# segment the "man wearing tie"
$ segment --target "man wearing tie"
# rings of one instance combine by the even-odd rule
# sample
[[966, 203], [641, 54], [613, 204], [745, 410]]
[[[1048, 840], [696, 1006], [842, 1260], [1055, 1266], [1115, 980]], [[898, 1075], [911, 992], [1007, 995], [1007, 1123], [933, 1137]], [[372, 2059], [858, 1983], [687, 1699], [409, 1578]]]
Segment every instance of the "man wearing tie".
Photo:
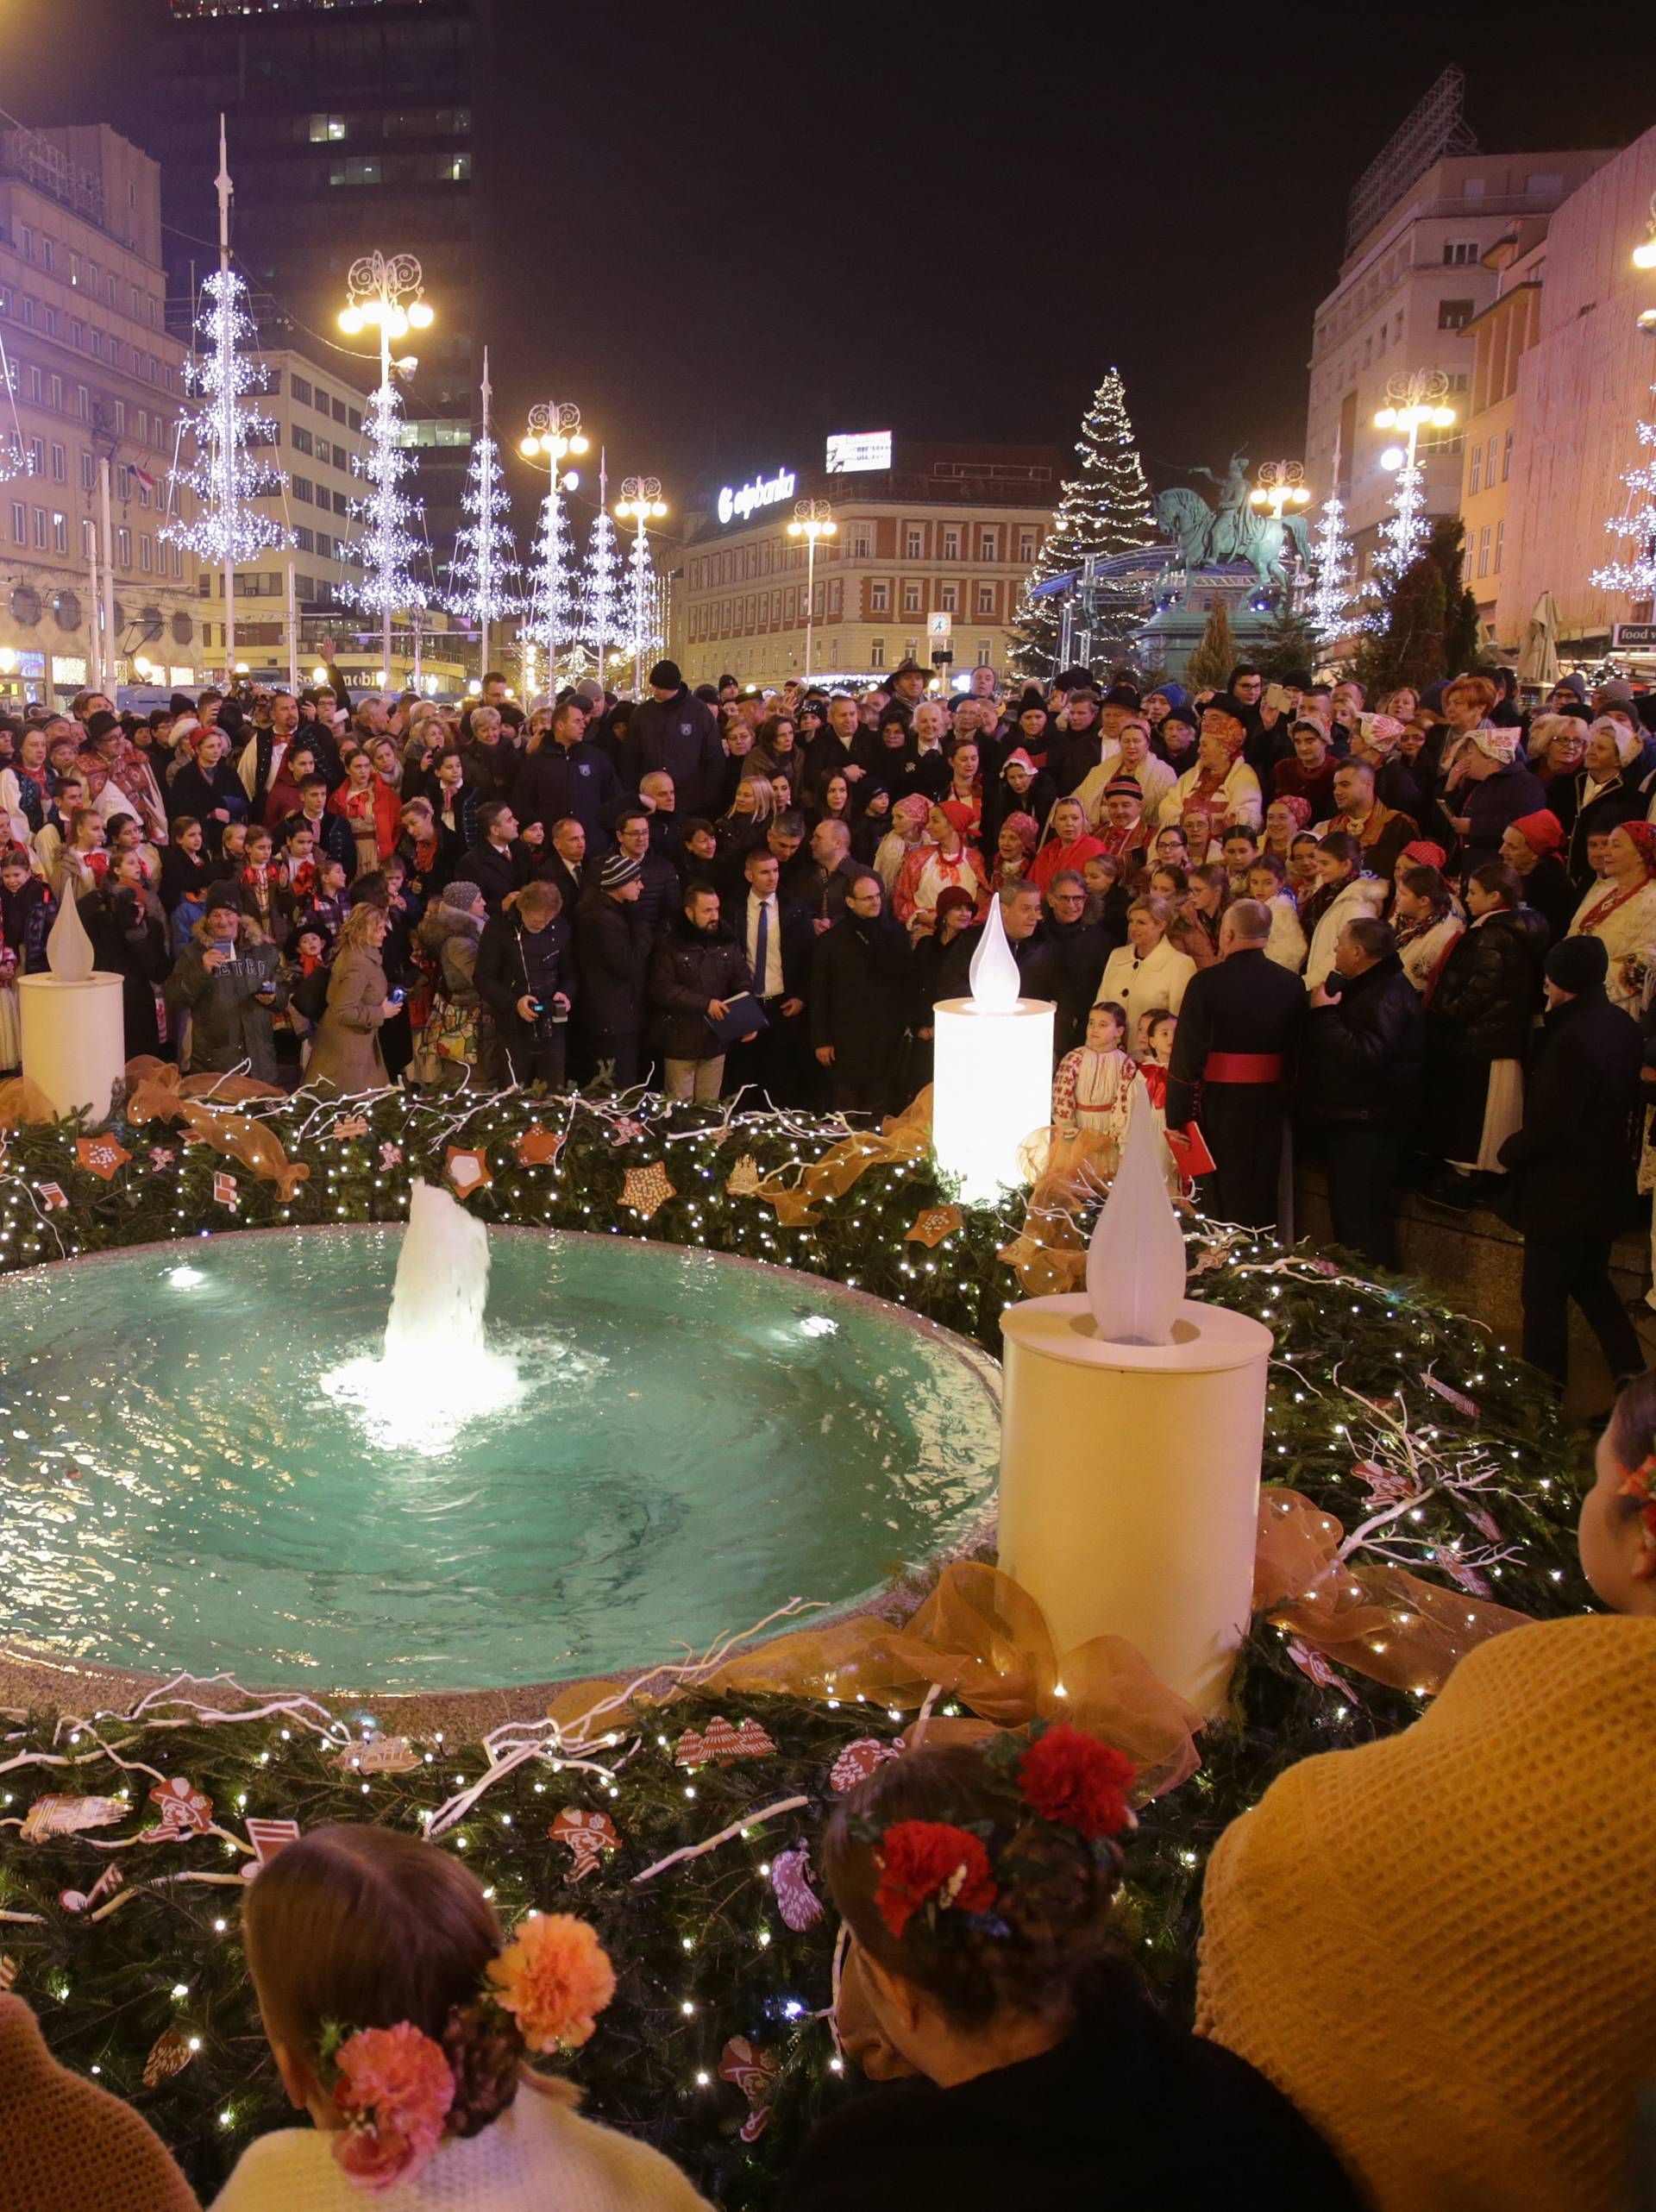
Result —
[[735, 917], [737, 938], [747, 954], [756, 991], [764, 1008], [768, 1026], [751, 1043], [731, 1048], [726, 1088], [748, 1082], [768, 1092], [776, 1104], [806, 1104], [810, 1084], [805, 1068], [805, 983], [814, 952], [815, 933], [807, 908], [779, 891], [780, 863], [766, 845], [750, 851], [743, 863], [747, 889]]

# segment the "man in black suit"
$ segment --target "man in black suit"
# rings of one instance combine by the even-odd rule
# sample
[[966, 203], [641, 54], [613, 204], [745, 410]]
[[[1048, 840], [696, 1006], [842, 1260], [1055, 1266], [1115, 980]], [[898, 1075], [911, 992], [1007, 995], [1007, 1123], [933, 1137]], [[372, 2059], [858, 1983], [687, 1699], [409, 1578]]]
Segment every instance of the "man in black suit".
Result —
[[[510, 805], [501, 799], [483, 803], [476, 812], [481, 836], [479, 842], [464, 854], [456, 870], [457, 879], [476, 883], [484, 897], [491, 916], [499, 914], [505, 897], [525, 884], [533, 874], [535, 854], [530, 842], [519, 839], [518, 820]], [[538, 830], [533, 842], [539, 845]]]
[[1171, 1058], [1166, 1108], [1168, 1128], [1182, 1130], [1197, 1122], [1216, 1166], [1201, 1192], [1204, 1210], [1224, 1221], [1257, 1229], [1277, 1222], [1289, 1081], [1306, 1014], [1306, 994], [1301, 977], [1267, 958], [1270, 915], [1262, 902], [1243, 898], [1232, 905], [1220, 922], [1219, 963], [1198, 971], [1186, 986]]
[[805, 1017], [808, 984], [817, 940], [809, 909], [779, 889], [780, 863], [767, 845], [749, 851], [744, 861], [745, 893], [730, 914], [731, 925], [746, 956], [768, 1024], [751, 1043], [732, 1047], [726, 1075], [727, 1091], [744, 1083], [755, 1084], [779, 1104], [806, 1104], [814, 1090]]
[[587, 875], [587, 851], [586, 831], [581, 822], [574, 816], [566, 816], [550, 825], [549, 844], [536, 871], [538, 877], [556, 886], [561, 895], [563, 913], [573, 915], [585, 887]]

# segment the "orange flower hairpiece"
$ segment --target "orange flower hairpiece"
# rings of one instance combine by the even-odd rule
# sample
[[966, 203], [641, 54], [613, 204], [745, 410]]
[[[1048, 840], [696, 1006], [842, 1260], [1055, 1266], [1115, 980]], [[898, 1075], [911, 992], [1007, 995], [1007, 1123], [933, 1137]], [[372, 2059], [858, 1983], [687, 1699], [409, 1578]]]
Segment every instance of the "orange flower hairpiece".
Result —
[[1639, 1565], [1634, 1569], [1636, 1579], [1646, 1580], [1656, 1578], [1656, 1452], [1652, 1452], [1635, 1470], [1622, 1469], [1621, 1494], [1640, 1501], [1644, 1551]]

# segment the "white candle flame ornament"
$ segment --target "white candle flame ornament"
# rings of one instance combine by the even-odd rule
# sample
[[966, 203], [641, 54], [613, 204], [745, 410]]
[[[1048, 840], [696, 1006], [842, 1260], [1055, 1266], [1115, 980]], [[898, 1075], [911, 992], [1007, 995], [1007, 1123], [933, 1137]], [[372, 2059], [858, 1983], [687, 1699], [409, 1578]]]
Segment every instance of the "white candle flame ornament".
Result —
[[1132, 1083], [1128, 1132], [1113, 1185], [1098, 1217], [1089, 1245], [1086, 1272], [1086, 1294], [1099, 1338], [1107, 1342], [1161, 1346], [1170, 1344], [1184, 1295], [1187, 1276], [1186, 1251], [1165, 1179], [1163, 1138], [1143, 1075]]
[[47, 950], [49, 973], [63, 982], [86, 983], [94, 973], [94, 955], [91, 939], [80, 919], [73, 888], [73, 877], [66, 880], [58, 914], [47, 935]]
[[988, 915], [969, 967], [972, 1003], [980, 1012], [1002, 1014], [1014, 1011], [1020, 999], [1020, 975], [1014, 955], [1006, 936], [999, 897], [991, 898]]

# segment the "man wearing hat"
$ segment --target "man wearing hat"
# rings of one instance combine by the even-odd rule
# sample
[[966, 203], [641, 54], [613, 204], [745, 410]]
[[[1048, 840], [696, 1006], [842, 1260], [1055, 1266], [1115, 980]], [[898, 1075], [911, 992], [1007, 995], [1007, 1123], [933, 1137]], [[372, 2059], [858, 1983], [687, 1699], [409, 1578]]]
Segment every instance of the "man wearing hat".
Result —
[[618, 849], [606, 855], [582, 897], [574, 919], [574, 956], [578, 982], [579, 1037], [587, 1075], [608, 1070], [613, 1089], [624, 1090], [640, 1080], [640, 1046], [645, 1016], [645, 982], [650, 942], [639, 924], [638, 903], [643, 886], [643, 864], [635, 855]]
[[1517, 1178], [1518, 1218], [1524, 1237], [1522, 1355], [1564, 1387], [1568, 1372], [1568, 1306], [1573, 1299], [1599, 1340], [1616, 1391], [1647, 1366], [1646, 1356], [1609, 1276], [1612, 1241], [1633, 1202], [1633, 1177], [1627, 1132], [1640, 1097], [1641, 1039], [1635, 1021], [1606, 998], [1608, 958], [1602, 939], [1585, 934], [1564, 939], [1547, 955], [1544, 970], [1547, 1005], [1542, 1042], [1527, 1086], [1522, 1124], [1501, 1147], [1501, 1164]]
[[682, 812], [712, 820], [722, 809], [725, 760], [716, 714], [706, 702], [691, 694], [675, 663], [662, 659], [649, 670], [649, 697], [637, 704], [629, 720], [622, 752], [623, 781], [635, 793], [643, 776], [655, 770], [671, 776]]
[[889, 690], [892, 698], [906, 706], [911, 713], [926, 694], [928, 673], [913, 657], [906, 657], [891, 673]]
[[286, 990], [278, 979], [279, 954], [257, 922], [244, 912], [241, 894], [232, 883], [211, 885], [204, 895], [204, 914], [165, 983], [164, 995], [169, 1009], [191, 1014], [191, 1072], [213, 1074], [237, 1072], [273, 1086], [279, 1083], [271, 1014], [286, 1003]]
[[1466, 875], [1496, 858], [1507, 825], [1518, 817], [1546, 808], [1546, 789], [1528, 767], [1521, 764], [1521, 732], [1516, 726], [1484, 724], [1471, 731], [1469, 743], [1449, 775], [1446, 799], [1452, 825], [1462, 839], [1461, 866]]
[[1524, 903], [1536, 910], [1546, 922], [1552, 942], [1558, 943], [1567, 935], [1579, 899], [1560, 858], [1565, 840], [1564, 827], [1554, 813], [1546, 808], [1515, 819], [1503, 832], [1498, 854], [1522, 878]]

